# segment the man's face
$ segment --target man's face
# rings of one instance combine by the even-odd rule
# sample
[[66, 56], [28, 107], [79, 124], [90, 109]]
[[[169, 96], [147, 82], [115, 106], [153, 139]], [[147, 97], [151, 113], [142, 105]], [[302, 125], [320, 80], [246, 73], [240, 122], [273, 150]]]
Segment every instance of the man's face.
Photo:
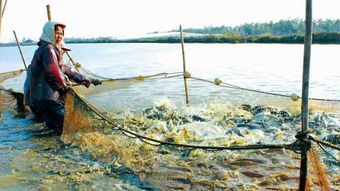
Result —
[[63, 31], [62, 27], [57, 25], [55, 29], [55, 38], [56, 44], [60, 44], [62, 42], [64, 34]]

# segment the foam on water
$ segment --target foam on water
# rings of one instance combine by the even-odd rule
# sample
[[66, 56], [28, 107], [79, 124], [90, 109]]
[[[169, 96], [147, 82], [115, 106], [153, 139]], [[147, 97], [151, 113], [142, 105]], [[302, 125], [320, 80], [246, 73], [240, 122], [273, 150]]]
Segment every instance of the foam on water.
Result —
[[[287, 150], [267, 151], [231, 151], [209, 152], [201, 150], [186, 150], [163, 147], [156, 147], [118, 133], [107, 127], [103, 132], [78, 133], [69, 144], [62, 143], [59, 138], [38, 133], [41, 127], [31, 127], [32, 121], [14, 118], [14, 114], [6, 112], [2, 114], [0, 131], [3, 136], [0, 137], [0, 190], [32, 190], [117, 189], [160, 189], [164, 190], [175, 189], [232, 189], [237, 190], [286, 189], [297, 188], [299, 172], [299, 155]], [[190, 108], [184, 104], [183, 80], [181, 78], [140, 83], [129, 88], [86, 97], [99, 108], [107, 111], [119, 123], [134, 131], [157, 139], [181, 143], [223, 146], [257, 143], [289, 143], [295, 140], [294, 135], [300, 130], [299, 115], [301, 106], [295, 102], [290, 104], [275, 97], [265, 97], [236, 90], [225, 89], [189, 79]], [[220, 78], [225, 82], [250, 88], [288, 94], [300, 92], [301, 81], [302, 45], [251, 45], [247, 44], [235, 45], [225, 44], [213, 45], [186, 45], [186, 51], [188, 67], [193, 76], [209, 79]], [[156, 44], [88, 44], [84, 45], [71, 45], [76, 58], [91, 71], [111, 77], [126, 77], [158, 72], [181, 71], [182, 67], [180, 49], [178, 45]], [[314, 45], [313, 50], [314, 59], [311, 83], [311, 93], [313, 97], [337, 98], [339, 94], [338, 74], [334, 64], [339, 60], [338, 45], [330, 46]], [[311, 126], [316, 134], [322, 139], [331, 134], [330, 141], [338, 141], [335, 136], [339, 134], [339, 116], [333, 114], [338, 105], [316, 104], [311, 104]], [[0, 47], [1, 67], [5, 72], [20, 68], [20, 57], [15, 57], [15, 47], [8, 48]], [[267, 111], [255, 113], [241, 107], [241, 103], [253, 107], [264, 102], [272, 106], [279, 106], [278, 111], [291, 113], [291, 121], [279, 117]], [[331, 184], [335, 190], [339, 189], [339, 164], [323, 153], [319, 152], [326, 166]], [[22, 90], [23, 77], [4, 83], [6, 87]], [[23, 47], [26, 54], [32, 57], [35, 47]], [[328, 150], [334, 156], [340, 156], [338, 151]], [[312, 179], [308, 182], [318, 184]]]

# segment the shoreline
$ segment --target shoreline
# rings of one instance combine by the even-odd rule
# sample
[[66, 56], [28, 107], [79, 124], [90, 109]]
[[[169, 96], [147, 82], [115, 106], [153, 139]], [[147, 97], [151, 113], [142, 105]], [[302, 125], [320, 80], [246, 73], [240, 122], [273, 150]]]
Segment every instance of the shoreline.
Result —
[[[242, 36], [231, 34], [226, 34], [224, 35], [215, 35], [193, 36], [189, 36], [185, 37], [184, 42], [187, 43], [222, 44], [224, 43], [229, 44], [242, 44], [246, 43], [267, 44], [304, 44], [304, 35], [302, 34], [287, 35], [279, 36], [275, 36], [268, 34], [253, 36]], [[86, 38], [65, 38], [65, 43], [69, 44], [94, 43], [167, 43], [171, 44], [176, 43], [180, 43], [180, 36], [164, 36], [162, 37], [133, 38], [129, 39], [114, 39], [110, 37]], [[313, 33], [313, 44], [340, 44], [340, 33], [335, 32], [333, 33]], [[6, 43], [0, 43], [0, 47], [4, 47], [17, 46], [15, 42], [10, 42]], [[38, 42], [31, 42], [27, 43], [20, 43], [21, 46], [27, 46], [36, 45]]]

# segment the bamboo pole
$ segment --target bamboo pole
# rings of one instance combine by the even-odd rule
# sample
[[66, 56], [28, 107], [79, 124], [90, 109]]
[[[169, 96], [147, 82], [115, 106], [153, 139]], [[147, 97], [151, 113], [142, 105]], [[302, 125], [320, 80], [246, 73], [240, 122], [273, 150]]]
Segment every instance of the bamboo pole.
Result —
[[5, 0], [4, 6], [2, 6], [2, 0], [0, 0], [0, 40], [1, 38], [2, 24], [3, 18], [7, 3], [7, 0]]
[[[303, 73], [302, 94], [302, 102], [301, 106], [302, 118], [302, 122], [301, 131], [303, 132], [307, 131], [308, 127], [308, 109], [309, 89], [309, 85], [310, 63], [311, 52], [312, 36], [312, 0], [306, 0], [305, 26], [304, 47]], [[308, 148], [303, 143], [301, 153], [300, 175], [299, 190], [301, 191], [305, 191], [306, 186], [307, 168], [308, 170], [307, 164], [308, 160], [307, 159], [307, 154]]]
[[27, 67], [26, 62], [24, 58], [22, 50], [19, 42], [15, 31], [13, 31], [16, 41], [20, 54], [26, 71], [27, 73]]
[[[71, 62], [77, 71], [79, 72], [79, 70], [74, 60], [71, 55], [70, 55], [68, 51], [66, 51], [66, 53]], [[51, 13], [50, 5], [48, 5], [46, 6], [47, 10], [48, 21], [51, 21], [52, 20]]]
[[184, 80], [185, 93], [186, 97], [186, 102], [187, 106], [189, 104], [189, 100], [188, 89], [187, 83], [186, 68], [185, 58], [184, 43], [184, 39], [183, 34], [182, 27], [181, 25], [179, 26], [180, 30], [181, 45], [182, 51], [183, 64], [183, 68], [184, 76], [183, 74]]
[[50, 7], [49, 3], [47, 6], [46, 4], [47, 11], [48, 21], [51, 21], [52, 20], [50, 8]]
[[3, 6], [1, 15], [3, 18], [6, 8], [7, 4], [7, 0], [5, 0], [4, 7]]
[[0, 0], [0, 41], [1, 43], [1, 38], [2, 24], [2, 0]]
[[77, 65], [72, 57], [67, 50], [66, 53], [71, 62], [77, 71], [79, 72], [79, 67], [78, 69]]

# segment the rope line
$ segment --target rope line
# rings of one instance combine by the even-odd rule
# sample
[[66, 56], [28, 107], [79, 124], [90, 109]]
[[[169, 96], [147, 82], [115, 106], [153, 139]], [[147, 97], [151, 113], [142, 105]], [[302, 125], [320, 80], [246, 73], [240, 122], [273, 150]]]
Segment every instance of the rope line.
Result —
[[[245, 88], [231, 84], [223, 82], [218, 86], [220, 86], [228, 88], [232, 88], [237, 89], [248, 91], [259, 93], [271, 95], [277, 96], [286, 97], [290, 98], [292, 96], [288, 95], [276, 93], [257, 90], [247, 88]], [[336, 102], [340, 102], [340, 100], [335, 99], [331, 99], [315, 98], [309, 98], [310, 100], [325, 101]], [[195, 77], [191, 77], [192, 79], [205, 82], [214, 84], [214, 82], [213, 81], [200, 78]]]
[[184, 144], [180, 144], [171, 142], [163, 141], [141, 135], [135, 132], [126, 129], [126, 125], [123, 129], [120, 124], [118, 124], [111, 119], [82, 97], [72, 88], [68, 90], [81, 101], [86, 106], [93, 112], [97, 114], [101, 118], [107, 122], [112, 128], [118, 130], [125, 136], [131, 138], [138, 139], [143, 142], [150, 145], [155, 146], [161, 146], [174, 147], [174, 149], [185, 149], [189, 152], [196, 149], [199, 149], [211, 152], [225, 150], [247, 150], [270, 149], [289, 149], [294, 151], [295, 153], [300, 154], [302, 150], [308, 150], [312, 147], [311, 141], [316, 142], [319, 147], [328, 155], [332, 157], [333, 159], [339, 163], [339, 160], [324, 149], [322, 145], [330, 147], [337, 150], [340, 150], [340, 148], [337, 146], [309, 135], [310, 131], [301, 131], [296, 134], [296, 139], [293, 143], [287, 144], [254, 144], [246, 145], [224, 146], [212, 146], [202, 145]]
[[12, 74], [16, 75], [22, 73], [22, 72], [27, 70], [24, 69], [20, 69], [18, 70], [7, 72], [0, 73], [0, 77], [2, 75], [8, 75]]
[[[104, 77], [90, 71], [83, 67], [82, 68], [80, 64], [79, 66], [80, 66], [79, 68], [84, 72], [95, 77], [100, 78], [106, 80], [112, 80], [113, 78]], [[158, 75], [164, 74], [165, 76], [165, 78], [170, 78], [168, 77], [167, 76], [167, 75], [182, 74], [184, 73], [182, 72], [174, 72], [168, 73], [164, 72], [164, 73], [155, 74]], [[116, 79], [114, 80], [121, 80], [132, 79], [134, 78], [118, 78]], [[152, 76], [147, 76], [150, 77], [154, 77]], [[177, 75], [180, 76], [182, 75]]]
[[[290, 98], [292, 96], [278, 93], [269, 92], [258, 90], [247, 88], [242, 87], [235, 85], [223, 82], [220, 83], [219, 86], [227, 88], [237, 89], [241, 90], [254, 92], [264, 94], [277, 96]], [[115, 78], [117, 79], [111, 78], [109, 78], [101, 76], [90, 71], [83, 67], [80, 67], [81, 70], [90, 75], [103, 79], [103, 81], [108, 80], [125, 80], [138, 79], [139, 77]], [[163, 72], [165, 73], [160, 73], [152, 75], [142, 76], [141, 77], [148, 78], [155, 77], [160, 75], [164, 75], [164, 78], [169, 78], [178, 77], [184, 75], [184, 73], [182, 72], [175, 72], [169, 73]], [[0, 76], [3, 75], [7, 75], [12, 74], [17, 75], [24, 71], [25, 71], [25, 69], [22, 69], [14, 71], [1, 73], [0, 72]], [[308, 98], [311, 100], [323, 101], [336, 102], [340, 102], [340, 100], [338, 99], [334, 99], [314, 98]], [[191, 76], [192, 79], [208, 83], [210, 83], [214, 84], [214, 82], [210, 80], [205, 79]], [[1, 90], [6, 91], [2, 87]], [[174, 75], [174, 74], [178, 74], [179, 75]]]
[[80, 67], [81, 70], [86, 73], [95, 77], [100, 78], [106, 80], [111, 78], [104, 77], [96, 74], [82, 67]]
[[323, 141], [319, 139], [312, 136], [309, 136], [308, 138], [313, 141], [319, 144], [322, 144], [323, 145], [339, 151], [340, 151], [340, 147], [338, 146], [325, 141]]
[[0, 84], [0, 90], [6, 92], [6, 93], [10, 93], [11, 95], [14, 94], [23, 94], [21, 92], [17, 92], [12, 90], [13, 89], [6, 89], [2, 86]]
[[180, 74], [176, 75], [170, 76], [167, 75], [163, 78], [167, 78], [165, 79], [171, 78], [182, 77], [183, 75], [184, 74]]
[[320, 143], [316, 142], [317, 145], [328, 155], [340, 164], [340, 161], [335, 157], [327, 151], [326, 150]]
[[70, 88], [71, 92], [86, 105], [89, 109], [95, 113], [100, 117], [104, 119], [110, 124], [111, 124], [113, 128], [117, 129], [125, 133], [131, 134], [137, 138], [150, 141], [157, 143], [161, 145], [175, 146], [178, 147], [195, 149], [214, 150], [245, 150], [266, 149], [293, 149], [291, 144], [280, 144], [282, 145], [268, 144], [266, 145], [256, 144], [240, 146], [239, 145], [226, 147], [227, 146], [213, 146], [199, 145], [185, 144], [181, 144], [163, 141], [162, 141], [141, 135], [140, 135], [132, 131], [119, 127], [119, 124], [115, 123], [111, 119], [101, 112], [98, 109], [83, 98], [72, 88]]
[[[77, 93], [71, 86], [68, 91], [79, 100], [92, 112], [96, 114], [100, 118], [108, 123], [113, 129], [118, 130], [122, 133], [122, 135], [130, 138], [137, 139], [147, 144], [154, 146], [171, 146], [176, 148], [174, 149], [185, 149], [189, 153], [195, 149], [201, 149], [207, 151], [236, 150], [247, 150], [270, 149], [288, 149], [293, 150], [296, 154], [301, 154], [301, 158], [303, 159], [303, 154], [311, 148], [311, 141], [313, 141], [328, 155], [338, 163], [340, 163], [338, 159], [326, 150], [323, 146], [329, 147], [338, 151], [340, 151], [340, 147], [338, 146], [309, 135], [310, 131], [301, 131], [296, 134], [296, 139], [294, 142], [287, 144], [253, 144], [245, 145], [223, 146], [193, 145], [195, 144], [185, 144], [163, 141], [142, 135], [138, 134], [138, 133], [127, 129], [127, 126], [115, 122], [109, 117], [87, 101], [87, 100]], [[223, 82], [216, 83], [210, 80], [194, 77], [186, 77], [184, 72], [160, 73], [152, 75], [124, 78], [119, 78], [115, 79], [103, 77], [83, 68], [79, 64], [79, 68], [87, 74], [103, 79], [103, 82], [115, 80], [144, 80], [144, 78], [151, 78], [163, 76], [163, 79], [183, 76], [185, 78], [191, 78], [195, 80], [218, 85], [222, 87], [247, 91], [276, 96], [291, 98], [292, 96], [276, 93], [246, 88]], [[308, 99], [313, 100], [337, 102], [340, 102], [340, 100], [332, 99], [310, 98]], [[307, 174], [307, 167], [305, 170], [301, 165], [300, 178], [300, 183], [303, 182], [303, 173]], [[12, 93], [17, 93], [12, 90], [3, 88], [0, 84], [0, 90], [15, 95]], [[13, 71], [8, 73], [1, 73], [1, 75], [13, 74]], [[20, 74], [23, 70], [15, 71]]]
[[[207, 146], [187, 144], [181, 144], [170, 142], [162, 141], [141, 135], [139, 134], [121, 127], [116, 123], [111, 120], [111, 119], [101, 112], [94, 106], [89, 103], [83, 98], [72, 88], [70, 88], [74, 94], [76, 96], [93, 112], [97, 114], [101, 118], [109, 123], [113, 127], [119, 130], [126, 136], [133, 138], [137, 138], [146, 143], [151, 144], [149, 141], [163, 145], [174, 146], [178, 147], [194, 149], [215, 150], [239, 150], [262, 149], [290, 149], [295, 151], [300, 150], [306, 141], [310, 140], [315, 141], [319, 145], [323, 145], [335, 149], [339, 151], [340, 147], [327, 142], [321, 140], [311, 136], [306, 137], [306, 133], [303, 137], [297, 137], [297, 140], [292, 143], [279, 145], [270, 144], [262, 145], [258, 144], [239, 146], [241, 145], [231, 146]], [[82, 70], [91, 75], [106, 79], [102, 81], [119, 80], [129, 80], [134, 79], [138, 80], [146, 78], [153, 78], [163, 76], [163, 78], [171, 78], [183, 76], [184, 74], [183, 72], [161, 73], [150, 75], [134, 77], [120, 78], [114, 79], [110, 78], [106, 78], [95, 74], [81, 67]], [[290, 96], [282, 94], [268, 92], [246, 88], [227, 83], [222, 82], [222, 87], [231, 88], [249, 91], [277, 96], [290, 97]], [[192, 79], [209, 83], [215, 83], [212, 81], [195, 77], [191, 77]], [[5, 89], [1, 85], [0, 90], [9, 93], [18, 93], [9, 89]], [[332, 101], [340, 101], [340, 100], [328, 99], [310, 98], [315, 100]], [[2, 73], [3, 74], [8, 74], [19, 73], [25, 70], [18, 70], [18, 71]], [[155, 143], [151, 145], [156, 145]]]

